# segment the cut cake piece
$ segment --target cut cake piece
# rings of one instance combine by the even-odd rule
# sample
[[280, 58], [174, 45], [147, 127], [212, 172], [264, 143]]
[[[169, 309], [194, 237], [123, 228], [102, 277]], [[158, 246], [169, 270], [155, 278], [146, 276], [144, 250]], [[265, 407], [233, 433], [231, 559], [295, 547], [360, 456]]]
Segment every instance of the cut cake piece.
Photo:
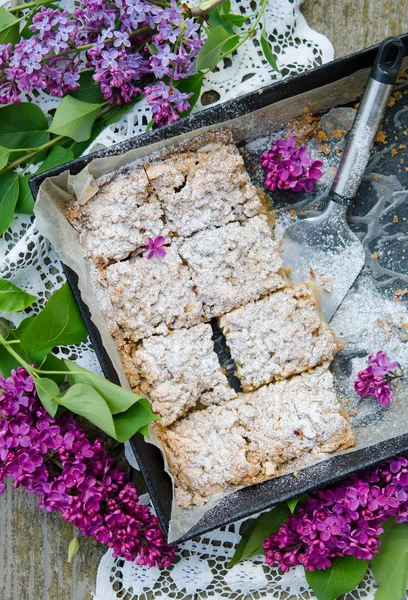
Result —
[[125, 365], [131, 385], [135, 387], [137, 392], [146, 396], [151, 400], [153, 412], [161, 416], [161, 425], [169, 425], [199, 403], [203, 405], [216, 404], [236, 397], [236, 393], [228, 384], [227, 378], [222, 371], [215, 352], [212, 339], [212, 330], [209, 324], [201, 324], [187, 329], [180, 329], [165, 336], [153, 336], [144, 340], [132, 349], [130, 358]]
[[199, 232], [182, 243], [179, 248], [180, 255], [194, 272], [193, 280], [198, 294], [203, 303], [206, 318], [215, 317], [258, 298], [285, 285], [286, 279], [277, 243], [271, 237], [271, 232], [265, 215], [250, 218], [245, 224], [231, 223], [222, 227]]
[[105, 275], [107, 291], [112, 307], [113, 317], [121, 329], [124, 338], [136, 342], [143, 338], [156, 334], [166, 334], [171, 330], [195, 325], [202, 321], [202, 304], [193, 288], [192, 274], [189, 268], [183, 264], [174, 246], [166, 249], [166, 255], [162, 260], [155, 258], [149, 260], [144, 257], [135, 257], [128, 260], [110, 265], [106, 268]]
[[118, 173], [106, 183], [99, 190], [92, 198], [82, 205], [75, 201], [71, 202], [67, 212], [67, 217], [73, 225], [80, 228], [80, 240], [85, 252], [85, 256], [91, 258], [97, 267], [103, 267], [111, 261], [117, 261], [125, 259], [136, 249], [144, 244], [147, 238], [165, 234], [162, 208], [156, 195], [151, 193], [149, 181], [143, 168], [139, 167], [132, 170]]
[[250, 391], [270, 382], [309, 370], [326, 361], [331, 361], [341, 345], [322, 318], [318, 310], [318, 305], [310, 287], [303, 283], [299, 283], [223, 315], [218, 321], [225, 336], [236, 366], [236, 373], [245, 391]]
[[233, 221], [242, 221], [257, 214], [262, 208], [262, 203], [245, 169], [242, 157], [235, 145], [216, 142], [210, 142], [193, 152], [189, 151], [171, 156], [165, 160], [146, 165], [146, 173], [162, 205], [169, 230], [177, 236], [188, 236], [200, 230], [224, 225]]
[[161, 442], [168, 461], [170, 471], [176, 482], [176, 501], [185, 508], [206, 502], [213, 496], [223, 491], [264, 481], [289, 470], [288, 461], [296, 460], [296, 469], [309, 464], [313, 457], [327, 458], [327, 454], [354, 445], [354, 437], [344, 410], [333, 389], [333, 376], [327, 368], [321, 367], [312, 372], [303, 374], [261, 388], [255, 392], [241, 395], [235, 400], [196, 411], [165, 428], [158, 424], [153, 426]]

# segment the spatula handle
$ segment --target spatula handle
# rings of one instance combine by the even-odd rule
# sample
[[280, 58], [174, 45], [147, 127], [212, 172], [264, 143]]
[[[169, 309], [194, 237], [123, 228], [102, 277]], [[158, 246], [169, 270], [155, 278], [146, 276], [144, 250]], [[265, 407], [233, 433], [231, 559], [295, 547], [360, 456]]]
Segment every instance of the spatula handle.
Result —
[[331, 189], [330, 199], [338, 203], [346, 205], [350, 204], [355, 196], [362, 180], [363, 175], [370, 157], [370, 153], [376, 135], [384, 114], [389, 98], [398, 75], [405, 52], [404, 44], [397, 38], [387, 38], [380, 46], [373, 66], [371, 70], [367, 85], [351, 130], [349, 134], [343, 156]]

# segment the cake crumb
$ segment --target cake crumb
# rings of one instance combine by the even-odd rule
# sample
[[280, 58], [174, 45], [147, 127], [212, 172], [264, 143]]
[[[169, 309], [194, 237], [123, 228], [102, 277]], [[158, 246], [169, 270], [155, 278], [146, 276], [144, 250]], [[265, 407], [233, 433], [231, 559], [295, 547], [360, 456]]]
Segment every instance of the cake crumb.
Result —
[[386, 137], [387, 135], [385, 131], [379, 131], [376, 136], [375, 138], [375, 142], [383, 144], [386, 144]]
[[339, 139], [345, 135], [346, 131], [342, 129], [337, 129], [329, 131], [329, 134], [333, 137], [337, 139]]

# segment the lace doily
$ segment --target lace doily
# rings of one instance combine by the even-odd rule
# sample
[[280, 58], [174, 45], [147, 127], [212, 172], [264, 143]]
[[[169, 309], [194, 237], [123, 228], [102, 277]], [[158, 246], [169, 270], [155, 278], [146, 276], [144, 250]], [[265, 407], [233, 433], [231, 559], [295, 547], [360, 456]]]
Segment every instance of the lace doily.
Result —
[[[240, 538], [239, 522], [183, 544], [180, 548], [181, 559], [172, 567], [163, 571], [156, 568], [146, 568], [112, 557], [111, 550], [105, 554], [99, 566], [95, 596], [96, 600], [116, 600], [121, 597], [130, 600], [146, 600], [151, 597], [164, 600], [171, 599], [201, 598], [252, 599], [256, 598], [306, 600], [314, 597], [307, 584], [302, 569], [294, 569], [286, 575], [266, 566], [262, 555], [242, 562], [229, 571], [226, 567]], [[234, 57], [225, 59], [224, 64], [207, 78], [195, 112], [207, 105], [209, 98], [222, 102], [260, 87], [288, 75], [293, 75], [333, 59], [333, 47], [327, 38], [309, 28], [299, 9], [302, 0], [270, 0], [265, 17], [266, 29], [281, 72], [281, 76], [270, 68], [260, 51], [259, 34], [253, 37], [240, 47]], [[37, 301], [23, 314], [11, 316], [16, 327], [24, 317], [41, 309], [48, 298], [65, 280], [59, 261], [48, 242], [38, 234], [29, 217], [15, 216], [9, 229], [0, 240], [0, 277], [8, 278], [37, 297]], [[89, 148], [87, 153], [142, 133], [150, 118], [146, 103], [140, 102], [126, 115], [102, 132]], [[86, 368], [101, 373], [100, 367], [90, 344], [86, 342], [75, 347], [61, 348], [59, 354], [76, 361]], [[60, 101], [41, 93], [35, 98], [28, 95], [24, 100], [38, 103], [47, 115]], [[256, 13], [260, 4], [259, 0], [232, 1], [234, 11], [249, 14]], [[373, 579], [368, 575], [359, 588], [358, 597], [371, 600], [374, 596]], [[63, 0], [64, 7], [70, 8], [71, 2]], [[134, 460], [127, 447], [129, 461], [133, 464]], [[143, 501], [150, 502], [147, 495]], [[0, 5], [8, 3], [0, 0]]]

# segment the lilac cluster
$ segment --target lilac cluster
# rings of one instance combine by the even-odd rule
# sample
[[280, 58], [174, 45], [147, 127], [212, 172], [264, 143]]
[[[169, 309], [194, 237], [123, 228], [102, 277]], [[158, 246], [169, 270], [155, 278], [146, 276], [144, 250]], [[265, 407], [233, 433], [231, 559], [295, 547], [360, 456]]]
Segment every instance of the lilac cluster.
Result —
[[[203, 43], [199, 36], [199, 24], [184, 16], [184, 9], [171, 0], [169, 7], [157, 6], [145, 0], [83, 0], [72, 15], [58, 9], [43, 7], [34, 17], [30, 28], [34, 35], [28, 39], [21, 38], [14, 48], [9, 44], [0, 44], [0, 105], [19, 101], [20, 93], [36, 89], [44, 90], [52, 95], [61, 97], [78, 87], [81, 67], [86, 66], [94, 71], [93, 78], [99, 83], [105, 99], [111, 104], [127, 103], [140, 94], [148, 83], [165, 79], [170, 81], [149, 87], [148, 101], [154, 110], [155, 122], [161, 125], [177, 119], [181, 113], [189, 108], [188, 95], [178, 92], [172, 82], [188, 77], [194, 72], [196, 57]], [[162, 109], [157, 110], [158, 103]]]
[[59, 510], [64, 519], [78, 527], [84, 535], [91, 535], [98, 541], [112, 548], [115, 556], [121, 556], [142, 565], [166, 567], [173, 563], [175, 549], [167, 544], [156, 517], [151, 514], [147, 506], [138, 504], [138, 493], [123, 471], [117, 468], [109, 457], [102, 441], [97, 439], [92, 443], [68, 411], [56, 419], [52, 418], [43, 407], [37, 397], [33, 380], [21, 366], [8, 379], [0, 378], [0, 410], [2, 417], [0, 421], [0, 495], [5, 491], [4, 479], [8, 477], [14, 478], [14, 487], [24, 486], [28, 492], [40, 495], [39, 507], [50, 511]]
[[264, 542], [266, 561], [270, 566], [276, 565], [283, 571], [287, 572], [291, 567], [302, 564], [307, 571], [330, 568], [333, 558], [351, 555], [358, 559], [370, 560], [377, 553], [380, 542], [379, 536], [383, 532], [382, 524], [391, 517], [395, 517], [398, 523], [408, 522], [408, 460], [401, 456], [384, 462], [380, 465], [366, 470], [337, 485], [313, 492], [308, 499], [304, 508], [300, 508], [295, 515], [289, 517], [276, 534], [271, 535]]
[[371, 355], [367, 358], [371, 364], [365, 369], [359, 372], [357, 378], [354, 383], [354, 387], [359, 396], [363, 398], [367, 396], [371, 396], [376, 397], [380, 404], [385, 407], [389, 404], [393, 394], [390, 385], [390, 380], [397, 376], [393, 373], [399, 366], [398, 362], [390, 363], [385, 351], [378, 351], [375, 355]]
[[146, 98], [149, 105], [156, 124], [160, 126], [171, 123], [178, 120], [180, 115], [189, 109], [188, 99], [192, 94], [183, 93], [174, 88], [171, 88], [163, 82], [159, 82], [154, 86], [148, 86], [145, 88]]
[[260, 160], [260, 164], [265, 173], [264, 185], [273, 192], [276, 188], [298, 192], [304, 190], [308, 192], [312, 191], [318, 179], [322, 178], [322, 173], [320, 168], [324, 163], [320, 160], [314, 160], [308, 155], [306, 146], [300, 146], [297, 150], [296, 145], [297, 136], [292, 136], [287, 140], [281, 139], [273, 143], [269, 151], [262, 153]]

